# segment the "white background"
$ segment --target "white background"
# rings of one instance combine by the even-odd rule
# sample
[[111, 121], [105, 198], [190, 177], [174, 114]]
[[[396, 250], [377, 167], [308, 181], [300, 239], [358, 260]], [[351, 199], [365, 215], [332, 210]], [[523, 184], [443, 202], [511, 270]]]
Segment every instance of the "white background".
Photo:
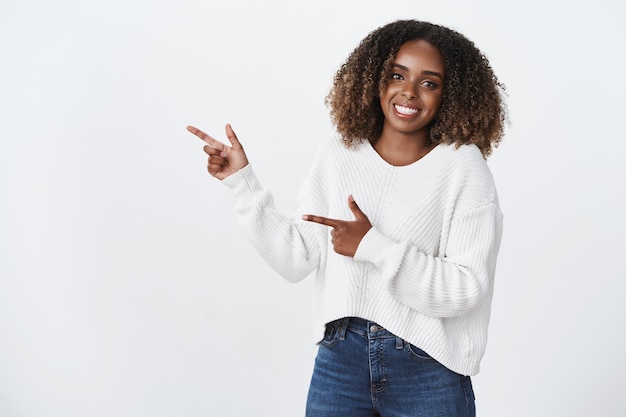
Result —
[[481, 372], [474, 380], [479, 416], [626, 416], [623, 402], [626, 334], [625, 199], [625, 10], [621, 1], [436, 1], [232, 1], [216, 2], [182, 0], [32, 1], [2, 0], [0, 16], [0, 417], [302, 416], [315, 352], [310, 327], [311, 281], [289, 285], [268, 268], [246, 242], [234, 219], [230, 190], [206, 174], [201, 142], [184, 130], [192, 123], [223, 139], [223, 124], [232, 123], [262, 181], [274, 191], [278, 205], [287, 212], [320, 142], [333, 133], [323, 101], [335, 70], [368, 31], [398, 18], [415, 18], [443, 24], [463, 32], [488, 56], [497, 75], [508, 86], [511, 124], [504, 142], [489, 161], [497, 183], [505, 219], [505, 232], [499, 261], [489, 343]]

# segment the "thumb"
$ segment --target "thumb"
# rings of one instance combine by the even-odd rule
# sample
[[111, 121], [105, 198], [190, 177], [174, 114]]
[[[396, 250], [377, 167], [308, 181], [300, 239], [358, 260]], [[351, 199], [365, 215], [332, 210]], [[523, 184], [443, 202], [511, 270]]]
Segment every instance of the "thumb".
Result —
[[348, 201], [349, 207], [352, 212], [357, 220], [365, 220], [369, 221], [367, 217], [361, 210], [354, 199], [355, 198], [351, 195], [348, 196]]
[[231, 144], [231, 147], [236, 150], [242, 150], [243, 148], [236, 135], [230, 124], [227, 124], [225, 128], [226, 132], [226, 135]]

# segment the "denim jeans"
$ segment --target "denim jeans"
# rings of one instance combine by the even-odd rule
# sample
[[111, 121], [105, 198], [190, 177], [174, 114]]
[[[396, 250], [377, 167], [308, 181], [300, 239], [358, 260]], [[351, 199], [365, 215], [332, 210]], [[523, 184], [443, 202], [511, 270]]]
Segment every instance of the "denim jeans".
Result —
[[423, 351], [391, 333], [373, 322], [358, 318], [346, 318], [327, 324], [325, 338], [320, 343], [308, 396], [306, 411], [306, 417], [475, 417], [474, 396], [470, 378], [456, 373], [446, 368]]

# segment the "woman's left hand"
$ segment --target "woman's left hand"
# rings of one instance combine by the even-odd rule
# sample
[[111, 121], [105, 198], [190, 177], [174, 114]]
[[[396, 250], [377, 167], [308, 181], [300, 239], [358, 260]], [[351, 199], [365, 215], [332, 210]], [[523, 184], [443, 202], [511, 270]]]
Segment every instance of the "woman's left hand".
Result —
[[356, 203], [352, 195], [348, 197], [349, 207], [356, 219], [351, 221], [338, 220], [315, 215], [303, 215], [301, 219], [308, 221], [328, 226], [332, 228], [331, 233], [331, 242], [336, 253], [347, 256], [353, 257], [364, 235], [371, 229], [372, 225], [366, 215], [360, 209]]

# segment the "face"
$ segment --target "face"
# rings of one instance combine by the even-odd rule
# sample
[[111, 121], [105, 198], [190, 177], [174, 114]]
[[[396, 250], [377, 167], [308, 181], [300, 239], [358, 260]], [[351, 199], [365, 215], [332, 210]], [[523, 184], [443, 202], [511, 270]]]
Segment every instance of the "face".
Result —
[[405, 43], [401, 46], [393, 62], [389, 83], [386, 89], [381, 93], [380, 102], [384, 117], [383, 135], [396, 134], [427, 137], [429, 124], [436, 115], [440, 107], [442, 97], [444, 77], [444, 60], [437, 48], [424, 40], [413, 40]]

